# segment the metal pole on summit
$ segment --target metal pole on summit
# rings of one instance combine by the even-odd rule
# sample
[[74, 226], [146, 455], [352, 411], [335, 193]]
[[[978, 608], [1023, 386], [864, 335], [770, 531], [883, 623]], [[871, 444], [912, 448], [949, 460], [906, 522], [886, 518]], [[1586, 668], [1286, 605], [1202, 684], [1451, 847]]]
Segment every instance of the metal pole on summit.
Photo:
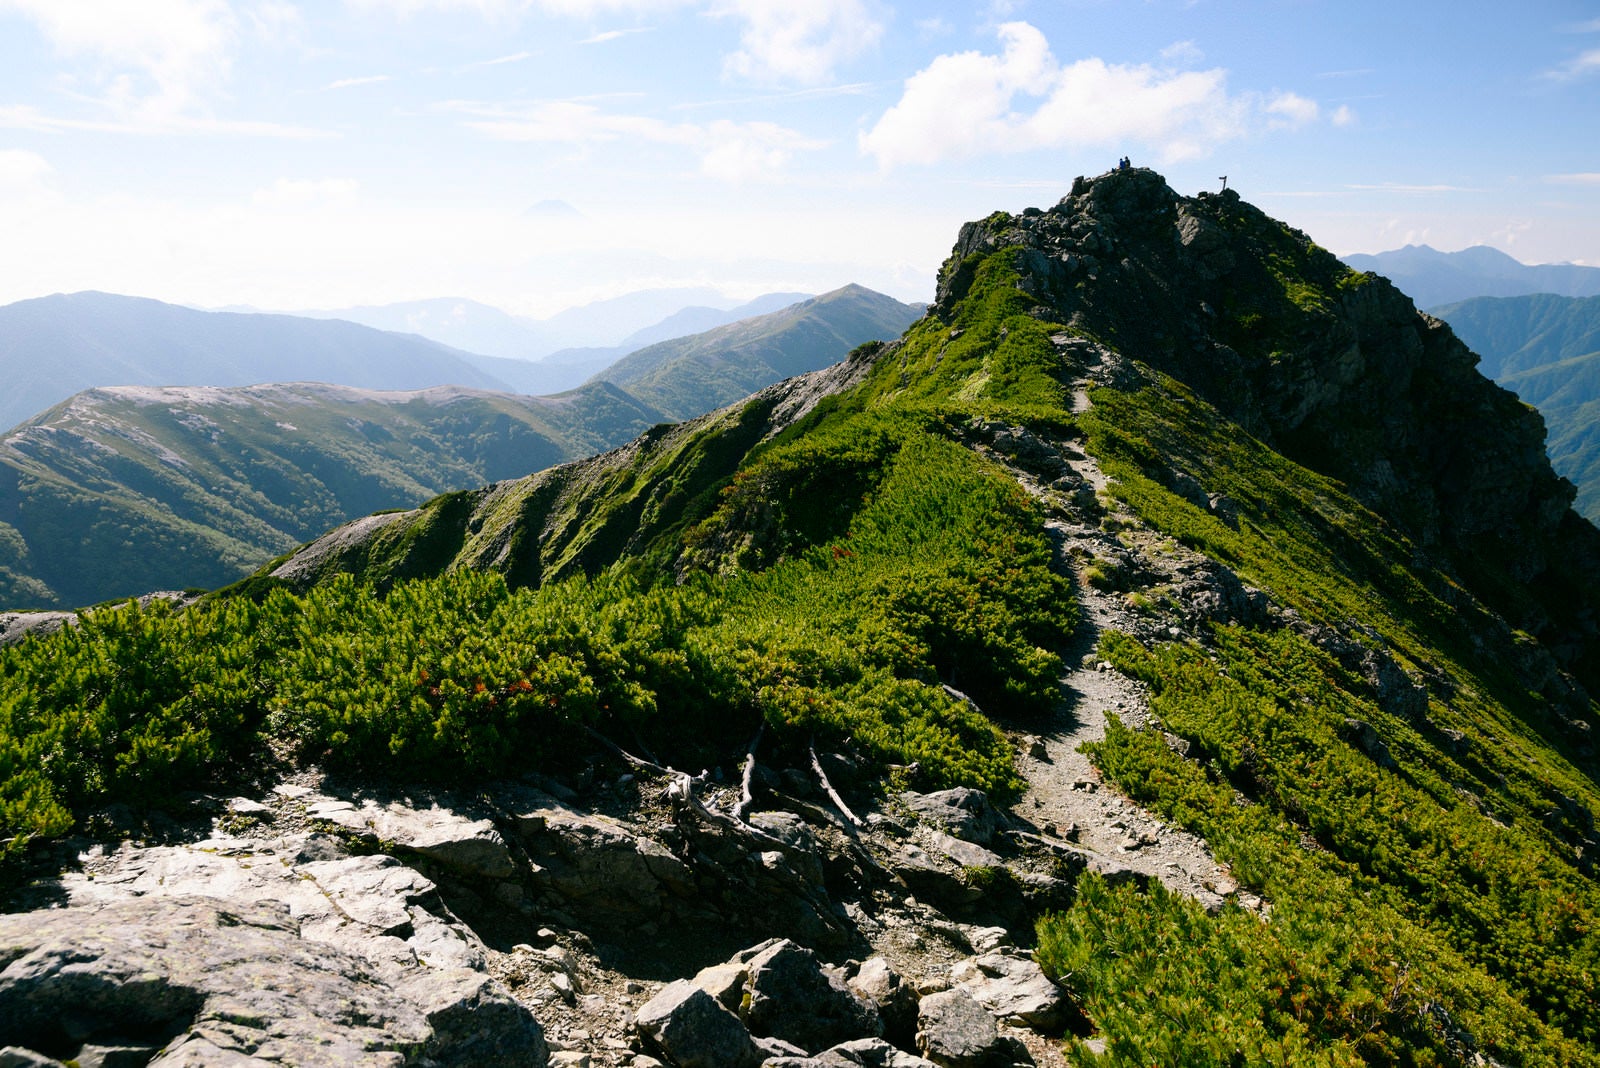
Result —
[[1222, 191], [1226, 191], [1227, 187], [1227, 175], [1219, 176], [1222, 183]]

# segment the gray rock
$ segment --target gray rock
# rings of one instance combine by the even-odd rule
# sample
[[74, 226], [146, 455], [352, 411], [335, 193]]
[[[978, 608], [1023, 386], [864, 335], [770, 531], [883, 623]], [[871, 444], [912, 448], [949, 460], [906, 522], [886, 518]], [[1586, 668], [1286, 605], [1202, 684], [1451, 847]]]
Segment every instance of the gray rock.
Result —
[[125, 1035], [152, 1036], [171, 1043], [156, 1064], [402, 1065], [434, 1062], [543, 1066], [547, 1050], [538, 1023], [495, 982], [478, 972], [390, 968], [301, 936], [300, 926], [281, 902], [248, 903], [200, 897], [146, 898], [0, 917], [0, 1018], [8, 1021], [8, 1035], [32, 1048], [69, 1054], [87, 1043], [112, 1044]]
[[787, 940], [778, 941], [749, 961], [748, 998], [741, 1014], [752, 1033], [784, 1039], [812, 1054], [838, 1043], [881, 1034], [881, 1025], [874, 1010], [849, 990], [844, 982], [821, 968], [812, 952]]
[[426, 809], [414, 808], [396, 801], [382, 807], [369, 800], [359, 808], [334, 804], [313, 804], [307, 812], [388, 847], [421, 855], [447, 869], [460, 874], [493, 879], [507, 878], [515, 872], [515, 865], [504, 840], [489, 819], [472, 819], [436, 804]]
[[1006, 1068], [1017, 1061], [1015, 1044], [999, 1035], [994, 1017], [965, 990], [952, 989], [928, 995], [920, 1000], [917, 1045], [923, 1056], [942, 1068]]
[[677, 980], [667, 986], [637, 1011], [636, 1024], [638, 1031], [668, 1062], [681, 1068], [755, 1068], [763, 1061], [763, 1055], [740, 1020], [703, 990], [686, 980]]
[[850, 989], [859, 997], [874, 1008], [882, 1022], [884, 1036], [892, 1041], [909, 1046], [914, 1044], [917, 1016], [918, 993], [881, 957], [873, 957], [863, 963], [849, 982]]
[[956, 987], [967, 991], [991, 1014], [1001, 1020], [1022, 1024], [1046, 1032], [1058, 1032], [1064, 1022], [1069, 1003], [1062, 990], [1046, 976], [1035, 961], [1019, 950], [998, 949], [956, 964], [951, 970], [951, 978]]
[[63, 1062], [29, 1050], [14, 1046], [0, 1047], [0, 1068], [61, 1068]]
[[1346, 718], [1343, 725], [1344, 736], [1349, 742], [1368, 756], [1380, 767], [1392, 769], [1397, 766], [1386, 744], [1370, 724], [1360, 719]]
[[984, 793], [970, 788], [959, 787], [927, 794], [906, 792], [901, 795], [903, 802], [921, 817], [943, 827], [960, 838], [986, 846], [992, 841], [997, 826], [998, 816]]

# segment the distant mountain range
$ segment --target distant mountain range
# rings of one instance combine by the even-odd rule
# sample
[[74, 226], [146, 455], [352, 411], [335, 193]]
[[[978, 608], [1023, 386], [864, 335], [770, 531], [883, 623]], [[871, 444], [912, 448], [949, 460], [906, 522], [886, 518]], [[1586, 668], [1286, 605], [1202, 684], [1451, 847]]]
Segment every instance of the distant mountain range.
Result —
[[1476, 246], [1455, 252], [1442, 252], [1425, 245], [1408, 245], [1401, 249], [1374, 254], [1355, 254], [1342, 257], [1345, 263], [1358, 271], [1372, 271], [1387, 278], [1409, 296], [1422, 309], [1482, 296], [1515, 296], [1544, 293], [1575, 297], [1600, 296], [1600, 268], [1567, 264], [1526, 265], [1505, 253], [1487, 246]]
[[647, 346], [613, 363], [593, 379], [614, 383], [673, 419], [687, 419], [729, 403], [774, 382], [828, 365], [865, 339], [894, 339], [922, 315], [926, 306], [907, 304], [857, 285], [851, 285], [783, 309], [693, 335]]
[[421, 389], [444, 384], [513, 393], [512, 385], [474, 366], [463, 353], [422, 337], [385, 332], [349, 322], [312, 320], [283, 315], [204, 312], [147, 299], [94, 292], [86, 292], [20, 301], [0, 308], [0, 378], [7, 386], [0, 394], [0, 429], [9, 428], [85, 389], [109, 385], [189, 385], [238, 386], [269, 382], [313, 380], [371, 389]]
[[[572, 308], [545, 319], [516, 316], [494, 307], [466, 299], [445, 298], [328, 310], [296, 311], [289, 313], [306, 318], [346, 320], [382, 330], [416, 334], [449, 346], [484, 356], [535, 362], [568, 350], [617, 350], [612, 359], [654, 342], [695, 333], [792, 304], [811, 295], [803, 293], [772, 293], [744, 302], [725, 297], [720, 291], [703, 286], [645, 290]], [[571, 388], [598, 367], [572, 381], [525, 390], [539, 392]], [[570, 356], [558, 362], [572, 363]]]
[[[176, 586], [222, 586], [326, 528], [373, 511], [413, 506], [433, 495], [519, 476], [620, 445], [662, 420], [699, 415], [786, 376], [834, 363], [864, 341], [897, 337], [921, 310], [853, 285], [787, 309], [644, 350], [624, 375], [665, 409], [604, 378], [554, 396], [525, 396], [453, 386], [414, 391], [382, 391], [306, 382], [233, 388], [134, 385], [90, 389], [27, 420], [0, 438], [0, 607], [74, 606]], [[441, 375], [471, 372], [462, 355], [433, 342], [352, 324], [277, 316], [195, 312], [149, 301], [84, 294], [53, 301], [64, 316], [9, 347], [48, 368], [50, 343], [93, 354], [106, 374], [156, 371], [176, 377], [244, 367], [270, 378], [272, 345], [286, 345], [284, 364], [301, 368], [306, 350], [324, 355], [327, 368], [354, 372], [352, 354], [380, 361], [414, 353], [438, 356]], [[350, 354], [336, 349], [339, 338], [351, 340]], [[406, 374], [427, 372], [402, 362]]]
[[1600, 525], [1600, 296], [1581, 298], [1538, 294], [1514, 297], [1482, 297], [1433, 309], [1433, 313], [1448, 322], [1467, 346], [1482, 357], [1479, 370], [1539, 409], [1549, 429], [1547, 447], [1554, 469], [1579, 487], [1575, 509]]

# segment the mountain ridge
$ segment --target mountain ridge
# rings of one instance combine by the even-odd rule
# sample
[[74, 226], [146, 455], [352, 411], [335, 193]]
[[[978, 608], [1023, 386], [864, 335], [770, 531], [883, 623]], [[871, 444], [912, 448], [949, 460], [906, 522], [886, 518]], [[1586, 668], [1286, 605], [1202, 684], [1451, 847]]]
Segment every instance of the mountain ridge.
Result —
[[361, 388], [420, 389], [447, 383], [510, 391], [508, 384], [476, 368], [457, 351], [421, 338], [383, 332], [343, 321], [320, 322], [287, 316], [198, 311], [143, 298], [91, 292], [38, 298], [0, 307], [0, 370], [11, 384], [0, 410], [0, 424], [8, 428], [64, 400], [78, 390], [108, 385], [250, 385], [265, 381], [326, 379]]
[[1421, 307], [1427, 308], [1482, 296], [1518, 296], [1546, 292], [1575, 297], [1600, 295], [1600, 268], [1575, 264], [1524, 264], [1499, 249], [1480, 245], [1453, 252], [1442, 252], [1425, 245], [1408, 245], [1401, 249], [1373, 254], [1348, 254], [1342, 260], [1357, 270], [1374, 272], [1390, 278]]

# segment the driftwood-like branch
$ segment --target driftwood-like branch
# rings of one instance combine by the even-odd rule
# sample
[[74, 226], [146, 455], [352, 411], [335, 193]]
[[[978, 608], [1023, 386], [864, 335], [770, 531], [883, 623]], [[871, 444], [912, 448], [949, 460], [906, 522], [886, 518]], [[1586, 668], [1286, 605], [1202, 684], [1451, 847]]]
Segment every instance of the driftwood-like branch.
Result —
[[834, 805], [852, 827], [859, 828], [864, 826], [863, 822], [857, 818], [833, 787], [822, 767], [818, 758], [813, 741], [809, 747], [809, 751], [812, 768], [820, 784]]
[[765, 723], [763, 719], [748, 747], [742, 776], [740, 800], [733, 811], [734, 818], [743, 823], [748, 821], [748, 814], [753, 805], [753, 794], [752, 783], [756, 762], [756, 752], [764, 732]]
[[623, 749], [608, 738], [588, 726], [582, 726], [588, 736], [629, 765], [655, 774], [676, 778], [681, 777], [688, 778], [684, 773], [639, 757]]

